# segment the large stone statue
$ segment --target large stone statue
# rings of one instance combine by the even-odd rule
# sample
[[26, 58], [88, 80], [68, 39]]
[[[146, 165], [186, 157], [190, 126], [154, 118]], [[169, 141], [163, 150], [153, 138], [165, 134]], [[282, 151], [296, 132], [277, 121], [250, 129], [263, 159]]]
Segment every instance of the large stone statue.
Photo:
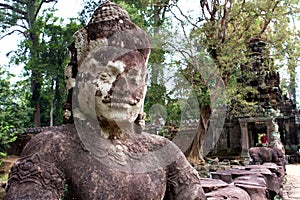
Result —
[[249, 149], [249, 153], [251, 160], [250, 164], [256, 164], [271, 163], [269, 162], [275, 163], [279, 166], [285, 166], [285, 156], [282, 151], [282, 150], [276, 147], [252, 147]]
[[68, 93], [67, 101], [64, 105], [64, 118], [65, 124], [58, 128], [36, 135], [25, 147], [20, 158], [11, 169], [4, 199], [12, 199], [19, 200], [28, 199], [45, 200], [53, 199], [108, 200], [112, 199], [137, 200], [177, 199], [182, 200], [205, 199], [198, 174], [178, 148], [170, 141], [164, 138], [142, 132], [143, 122], [143, 107], [147, 78], [146, 66], [150, 50], [150, 43], [145, 33], [130, 20], [126, 11], [116, 4], [106, 1], [96, 9], [88, 25], [74, 34], [74, 43], [70, 46], [71, 60], [66, 69]]

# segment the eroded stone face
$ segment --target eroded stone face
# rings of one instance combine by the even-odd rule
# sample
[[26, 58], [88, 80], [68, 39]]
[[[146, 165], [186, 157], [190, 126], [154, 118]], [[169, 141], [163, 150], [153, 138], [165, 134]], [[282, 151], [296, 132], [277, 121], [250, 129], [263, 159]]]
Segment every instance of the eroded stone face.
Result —
[[[94, 108], [98, 119], [102, 119], [111, 120], [117, 122], [127, 122], [132, 123], [142, 111], [146, 85], [146, 68], [145, 61], [139, 51], [129, 51], [125, 49], [121, 49], [117, 50], [111, 47], [100, 47], [90, 53], [79, 68], [78, 84], [79, 92], [79, 105], [83, 105], [88, 104], [83, 109], [85, 113], [91, 113]], [[106, 56], [111, 55], [110, 58], [103, 61], [102, 57]], [[91, 94], [87, 90], [91, 89], [92, 86], [93, 91]], [[94, 97], [86, 97], [90, 95], [94, 95]]]

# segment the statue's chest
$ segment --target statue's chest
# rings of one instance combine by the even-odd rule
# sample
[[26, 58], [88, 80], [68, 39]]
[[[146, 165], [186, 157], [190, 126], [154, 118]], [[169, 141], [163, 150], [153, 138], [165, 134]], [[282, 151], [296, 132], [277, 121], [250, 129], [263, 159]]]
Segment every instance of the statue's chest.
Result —
[[136, 173], [123, 170], [116, 169], [115, 166], [109, 168], [109, 164], [104, 164], [97, 159], [83, 158], [78, 160], [73, 164], [77, 167], [72, 168], [72, 172], [69, 178], [67, 177], [69, 183], [68, 190], [72, 197], [77, 197], [74, 199], [89, 199], [106, 200], [115, 199], [132, 200], [136, 199], [140, 200], [155, 199], [163, 199], [166, 187], [166, 174], [165, 170], [161, 168], [155, 170]]

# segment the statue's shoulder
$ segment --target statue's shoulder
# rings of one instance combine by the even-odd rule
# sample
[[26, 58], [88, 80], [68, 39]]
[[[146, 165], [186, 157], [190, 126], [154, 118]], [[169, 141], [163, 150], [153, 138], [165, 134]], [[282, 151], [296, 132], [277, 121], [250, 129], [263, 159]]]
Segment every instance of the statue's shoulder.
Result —
[[155, 151], [159, 150], [159, 152], [163, 152], [166, 153], [166, 151], [168, 155], [173, 155], [171, 156], [177, 155], [179, 155], [175, 157], [182, 157], [183, 155], [181, 151], [177, 145], [170, 140], [164, 137], [157, 135], [144, 132], [143, 132], [138, 140], [141, 141], [146, 141], [142, 143], [147, 147], [149, 151]]
[[158, 147], [159, 149], [159, 147], [163, 147], [163, 146], [171, 144], [172, 142], [168, 139], [164, 137], [158, 135], [152, 134], [145, 132], [141, 133], [143, 134], [137, 136], [137, 139], [143, 141], [147, 144]]
[[76, 133], [76, 130], [73, 125], [61, 125], [63, 126], [54, 127], [39, 133], [33, 136], [31, 140], [28, 142], [23, 150], [22, 155], [26, 155], [38, 152], [49, 151], [49, 149], [55, 149], [52, 147], [56, 147], [59, 148], [62, 146], [67, 146], [72, 143], [73, 143], [78, 140], [78, 137]]

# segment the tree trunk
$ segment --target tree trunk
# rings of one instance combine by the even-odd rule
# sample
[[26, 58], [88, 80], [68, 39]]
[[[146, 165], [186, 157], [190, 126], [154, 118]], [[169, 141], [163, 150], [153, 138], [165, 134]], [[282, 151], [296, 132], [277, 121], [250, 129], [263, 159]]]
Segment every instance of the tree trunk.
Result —
[[296, 81], [297, 83], [296, 78], [296, 68], [295, 66], [297, 65], [293, 65], [289, 67], [290, 81], [290, 83], [289, 87], [290, 91], [289, 91], [291, 95], [291, 98], [295, 103], [296, 99], [296, 84], [297, 86]]
[[39, 79], [39, 73], [38, 73], [34, 70], [32, 70], [32, 72], [31, 79], [32, 79], [31, 83], [32, 93], [31, 104], [34, 109], [34, 113], [33, 118], [34, 125], [35, 127], [39, 127], [40, 125], [40, 115], [41, 109], [40, 100], [41, 94], [41, 85]]
[[39, 44], [39, 39], [38, 35], [34, 32], [31, 32], [30, 35], [31, 46], [30, 51], [31, 56], [30, 58], [29, 65], [31, 69], [31, 87], [32, 91], [31, 104], [32, 108], [34, 108], [34, 113], [33, 120], [35, 128], [40, 126], [41, 100], [42, 73], [42, 69], [40, 69], [39, 54], [38, 50]]
[[196, 164], [199, 163], [206, 162], [204, 161], [203, 152], [203, 144], [205, 136], [208, 130], [209, 125], [209, 121], [211, 114], [211, 110], [210, 106], [203, 106], [205, 107], [201, 108], [201, 114], [198, 125], [196, 135], [191, 145], [187, 150], [185, 153], [185, 154], [189, 161], [190, 161]]
[[51, 105], [50, 114], [50, 126], [53, 126], [54, 122], [53, 124], [54, 119], [53, 121], [53, 116], [55, 104], [55, 97], [52, 97]]

